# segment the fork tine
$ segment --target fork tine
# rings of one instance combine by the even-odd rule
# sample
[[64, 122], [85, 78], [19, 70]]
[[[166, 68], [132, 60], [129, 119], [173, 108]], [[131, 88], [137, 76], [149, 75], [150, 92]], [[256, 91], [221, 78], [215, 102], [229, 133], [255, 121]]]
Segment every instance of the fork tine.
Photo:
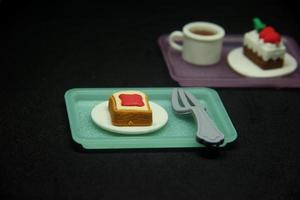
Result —
[[177, 111], [181, 111], [183, 110], [183, 106], [179, 103], [178, 90], [178, 88], [174, 88], [176, 89], [173, 89], [172, 96], [172, 103], [173, 109]]
[[171, 100], [173, 109], [176, 110], [177, 110], [181, 107], [178, 101], [178, 89], [176, 88], [174, 88], [172, 92], [172, 96]]
[[181, 105], [180, 106], [179, 99], [180, 101], [178, 94], [179, 90], [178, 92], [179, 89], [178, 88], [174, 88], [172, 92], [172, 99], [171, 97], [172, 106], [173, 110], [179, 113], [183, 113], [188, 112], [189, 109], [186, 108]]
[[178, 88], [179, 97], [181, 101], [184, 106], [184, 107], [189, 108], [191, 107], [190, 103], [189, 103], [185, 94], [184, 90], [180, 88], [179, 90]]
[[193, 105], [193, 106], [197, 106], [202, 107], [199, 102], [195, 97], [195, 96], [190, 93], [191, 92], [185, 91], [184, 92], [187, 98]]

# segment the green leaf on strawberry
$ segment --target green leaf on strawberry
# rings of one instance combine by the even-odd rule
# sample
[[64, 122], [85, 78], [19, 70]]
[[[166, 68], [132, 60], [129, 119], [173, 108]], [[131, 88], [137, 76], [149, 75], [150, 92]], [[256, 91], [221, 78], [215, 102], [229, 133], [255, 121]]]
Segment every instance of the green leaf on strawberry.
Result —
[[259, 32], [265, 28], [266, 26], [267, 25], [263, 23], [259, 18], [256, 17], [254, 18], [253, 19], [254, 28], [258, 31], [256, 32]]

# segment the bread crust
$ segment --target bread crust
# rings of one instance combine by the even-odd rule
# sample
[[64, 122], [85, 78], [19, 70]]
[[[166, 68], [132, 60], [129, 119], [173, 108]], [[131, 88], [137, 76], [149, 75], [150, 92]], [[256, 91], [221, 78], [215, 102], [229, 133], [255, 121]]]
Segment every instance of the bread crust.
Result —
[[108, 105], [111, 118], [112, 124], [116, 126], [148, 126], [152, 125], [152, 112], [148, 101], [148, 97], [146, 95], [146, 102], [144, 102], [147, 106], [147, 110], [134, 110], [118, 109], [116, 103], [114, 96], [110, 96], [109, 101], [109, 105]]

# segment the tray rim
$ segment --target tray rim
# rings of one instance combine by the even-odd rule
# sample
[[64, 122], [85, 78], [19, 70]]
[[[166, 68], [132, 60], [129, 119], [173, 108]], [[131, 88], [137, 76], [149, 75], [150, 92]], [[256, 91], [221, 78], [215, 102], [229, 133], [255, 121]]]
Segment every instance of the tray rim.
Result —
[[[194, 145], [186, 146], [184, 142], [190, 143], [190, 138], [179, 137], [165, 138], [162, 141], [161, 138], [149, 138], [146, 140], [142, 137], [131, 138], [131, 142], [132, 141], [144, 140], [140, 147], [137, 142], [134, 147], [128, 147], [127, 142], [127, 137], [118, 138], [118, 144], [123, 143], [126, 145], [114, 147], [110, 145], [106, 145], [106, 141], [111, 141], [111, 139], [106, 138], [101, 140], [103, 141], [100, 148], [97, 141], [78, 136], [78, 134], [74, 124], [77, 121], [73, 119], [76, 115], [76, 112], [71, 107], [72, 102], [74, 97], [78, 92], [83, 93], [88, 93], [91, 91], [105, 90], [103, 91], [120, 90], [134, 89], [143, 90], [160, 90], [169, 91], [176, 87], [125, 87], [111, 87], [109, 88], [72, 88], [67, 90], [64, 95], [65, 102], [67, 110], [68, 118], [72, 139], [77, 143], [81, 145], [87, 149], [133, 149], [140, 148], [138, 149], [146, 148], [200, 148], [205, 146], [199, 145], [196, 141]], [[226, 119], [224, 119], [230, 123], [228, 125], [233, 132], [226, 137], [226, 143], [219, 147], [224, 147], [228, 144], [233, 143], [238, 137], [237, 132], [226, 110], [220, 97], [217, 92], [213, 89], [205, 87], [184, 87], [184, 88], [192, 91], [201, 89], [206, 91], [210, 99], [212, 98], [217, 101], [218, 107], [217, 111], [222, 113]], [[165, 147], [161, 144], [169, 140], [175, 145], [168, 145]], [[134, 137], [133, 135], [128, 137]], [[155, 143], [152, 142], [155, 141]]]
[[[176, 75], [174, 71], [174, 67], [171, 63], [170, 56], [167, 56], [167, 46], [163, 44], [165, 42], [165, 38], [170, 34], [163, 34], [158, 37], [158, 43], [162, 54], [170, 76], [174, 80], [181, 86], [188, 87], [208, 87], [231, 88], [256, 88], [254, 87], [263, 88], [300, 88], [300, 80], [293, 78], [292, 80], [289, 75], [285, 76], [269, 78], [259, 78], [247, 77], [240, 75], [240, 77], [235, 78], [217, 79], [212, 81], [210, 77], [202, 78], [196, 78], [198, 77], [191, 78], [187, 78]], [[297, 62], [298, 66], [294, 73], [299, 73], [300, 67], [300, 48], [298, 44], [294, 38], [288, 35], [283, 35], [283, 39], [289, 43], [289, 49], [290, 49], [289, 53], [294, 57]], [[243, 34], [227, 34], [224, 39], [224, 43], [227, 42], [234, 43], [238, 43], [242, 42]], [[243, 82], [243, 84], [235, 84], [233, 87], [232, 84], [225, 83], [228, 82]], [[278, 84], [277, 80], [280, 80], [281, 84]], [[208, 79], [210, 83], [207, 84]]]

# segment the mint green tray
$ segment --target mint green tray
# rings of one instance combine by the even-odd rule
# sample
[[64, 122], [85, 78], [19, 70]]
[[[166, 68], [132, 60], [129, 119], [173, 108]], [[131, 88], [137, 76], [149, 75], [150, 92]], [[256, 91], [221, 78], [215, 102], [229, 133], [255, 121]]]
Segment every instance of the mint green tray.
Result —
[[[80, 144], [87, 149], [111, 149], [134, 148], [177, 148], [204, 147], [195, 140], [196, 126], [192, 115], [176, 115], [172, 110], [170, 99], [173, 88], [108, 88], [82, 89], [81, 88], [68, 90], [65, 94], [65, 99], [72, 136], [73, 140]], [[168, 112], [169, 119], [166, 125], [161, 129], [155, 132], [142, 135], [125, 135], [109, 132], [102, 129], [93, 123], [90, 114], [94, 106], [103, 101], [107, 101], [110, 95], [117, 91], [130, 89], [139, 90], [147, 94], [150, 100], [162, 106]], [[208, 88], [184, 88], [196, 96], [202, 105], [206, 107], [208, 113], [215, 122], [219, 128], [225, 135], [225, 140], [223, 146], [233, 141], [237, 138], [237, 133], [218, 95], [216, 91]]]

